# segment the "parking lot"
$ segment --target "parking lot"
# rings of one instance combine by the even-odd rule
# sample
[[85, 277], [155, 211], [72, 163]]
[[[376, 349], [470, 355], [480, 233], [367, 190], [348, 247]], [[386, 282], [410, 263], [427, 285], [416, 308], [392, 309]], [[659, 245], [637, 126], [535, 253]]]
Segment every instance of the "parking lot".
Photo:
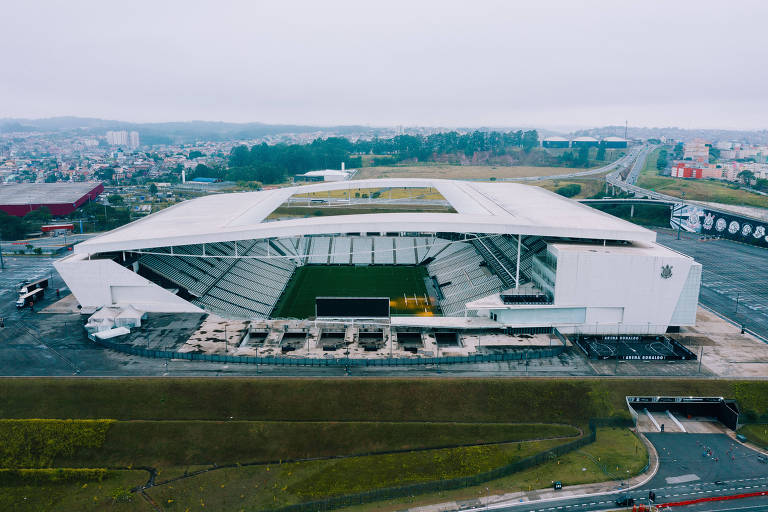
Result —
[[677, 233], [670, 230], [658, 230], [658, 242], [670, 248], [691, 256], [702, 265], [702, 284], [699, 303], [749, 328], [765, 338], [768, 338], [768, 274], [764, 271], [768, 257], [768, 251], [762, 248], [727, 240], [702, 240], [698, 234], [682, 233], [677, 241]]

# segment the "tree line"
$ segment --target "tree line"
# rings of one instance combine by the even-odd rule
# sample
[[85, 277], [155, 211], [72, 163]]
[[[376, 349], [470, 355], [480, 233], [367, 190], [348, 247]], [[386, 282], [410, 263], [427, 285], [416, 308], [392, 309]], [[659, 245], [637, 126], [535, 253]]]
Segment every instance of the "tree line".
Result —
[[469, 133], [447, 132], [425, 135], [401, 135], [390, 138], [374, 138], [370, 140], [351, 141], [343, 137], [333, 137], [315, 140], [308, 144], [286, 144], [268, 145], [264, 143], [248, 147], [244, 145], [234, 147], [229, 156], [227, 168], [214, 168], [199, 164], [190, 175], [190, 179], [197, 177], [211, 177], [229, 181], [256, 181], [266, 184], [283, 182], [286, 177], [311, 170], [324, 169], [338, 169], [342, 161], [350, 168], [362, 167], [363, 155], [380, 155], [370, 160], [371, 165], [390, 165], [405, 161], [431, 162], [443, 155], [462, 154], [469, 157], [481, 152], [496, 156], [518, 152], [527, 153], [540, 144], [537, 130], [501, 132], [477, 130]]

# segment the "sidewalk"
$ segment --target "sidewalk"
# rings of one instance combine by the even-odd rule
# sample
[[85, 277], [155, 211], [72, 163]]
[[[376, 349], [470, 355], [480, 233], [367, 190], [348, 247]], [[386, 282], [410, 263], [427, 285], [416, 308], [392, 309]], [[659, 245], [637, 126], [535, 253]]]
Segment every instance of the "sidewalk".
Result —
[[408, 512], [452, 512], [468, 510], [492, 510], [498, 508], [508, 507], [517, 504], [533, 502], [542, 502], [607, 494], [623, 489], [629, 490], [643, 485], [655, 475], [659, 466], [658, 454], [653, 446], [642, 433], [636, 433], [648, 450], [650, 459], [648, 469], [644, 473], [625, 480], [620, 483], [611, 481], [570, 486], [565, 486], [559, 491], [549, 488], [523, 492], [516, 492], [477, 498], [468, 500], [447, 502], [405, 509]]

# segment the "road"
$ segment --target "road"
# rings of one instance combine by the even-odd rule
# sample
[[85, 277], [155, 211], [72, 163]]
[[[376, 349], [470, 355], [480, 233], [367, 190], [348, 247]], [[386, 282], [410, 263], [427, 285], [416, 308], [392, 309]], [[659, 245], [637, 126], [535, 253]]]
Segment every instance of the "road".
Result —
[[527, 182], [580, 177], [605, 173], [616, 169], [616, 174], [620, 173], [632, 161], [636, 158], [641, 149], [640, 147], [633, 147], [627, 155], [605, 166], [599, 168], [565, 174], [529, 177], [509, 178], [500, 179], [499, 181], [522, 181]]
[[[646, 503], [650, 491], [656, 492], [656, 504], [689, 500], [705, 497], [732, 495], [768, 490], [768, 464], [761, 462], [757, 453], [734, 441], [724, 434], [655, 433], [646, 435], [659, 454], [659, 470], [649, 481], [635, 489], [629, 491], [617, 490], [607, 494], [542, 501], [525, 501], [512, 504], [492, 505], [483, 510], [499, 510], [515, 512], [580, 512], [611, 509], [616, 509], [615, 499], [628, 494], [639, 503]], [[734, 507], [753, 506], [768, 506], [768, 497], [744, 500], [709, 503], [705, 506], [698, 505], [690, 510], [726, 510]], [[680, 507], [687, 511], [690, 507]]]

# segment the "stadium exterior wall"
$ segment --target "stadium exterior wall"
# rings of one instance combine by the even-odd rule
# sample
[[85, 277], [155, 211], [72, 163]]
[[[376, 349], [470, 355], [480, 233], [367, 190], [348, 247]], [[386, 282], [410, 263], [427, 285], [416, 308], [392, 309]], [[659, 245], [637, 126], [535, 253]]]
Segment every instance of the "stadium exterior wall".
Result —
[[187, 312], [202, 313], [203, 311], [199, 308], [126, 268], [109, 259], [90, 260], [87, 256], [75, 254], [54, 262], [54, 266], [73, 293], [82, 307], [93, 309], [103, 306], [117, 305], [122, 306], [131, 305], [145, 312], [161, 312], [178, 313]]
[[663, 334], [669, 326], [695, 326], [700, 283], [701, 265], [689, 257], [655, 245], [644, 248], [590, 246], [574, 244], [553, 244], [550, 249], [557, 258], [553, 305], [484, 306], [480, 300], [470, 304], [506, 325], [529, 325], [554, 326], [565, 333], [580, 332], [602, 334]]
[[104, 190], [104, 185], [100, 183], [87, 193], [79, 198], [73, 203], [45, 203], [19, 204], [8, 204], [0, 205], [0, 210], [17, 217], [22, 217], [29, 213], [42, 207], [48, 208], [53, 216], [65, 216], [70, 214], [85, 203], [96, 199]]

